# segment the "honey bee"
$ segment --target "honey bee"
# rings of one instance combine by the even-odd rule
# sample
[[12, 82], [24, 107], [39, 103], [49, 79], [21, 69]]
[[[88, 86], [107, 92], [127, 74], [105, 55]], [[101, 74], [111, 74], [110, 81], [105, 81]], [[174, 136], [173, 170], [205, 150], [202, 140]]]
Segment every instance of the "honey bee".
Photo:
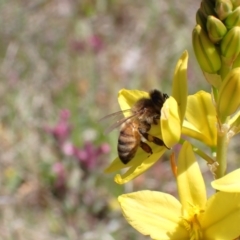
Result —
[[104, 118], [117, 115], [120, 113], [127, 111], [130, 111], [130, 116], [122, 119], [116, 122], [106, 130], [109, 132], [120, 125], [120, 131], [119, 133], [117, 151], [118, 149], [118, 155], [121, 161], [126, 164], [133, 159], [137, 151], [138, 147], [142, 148], [143, 150], [151, 155], [152, 151], [151, 147], [146, 143], [146, 140], [160, 146], [164, 146], [167, 147], [161, 139], [157, 137], [153, 136], [148, 133], [150, 130], [152, 125], [157, 125], [159, 122], [161, 114], [161, 109], [164, 103], [168, 97], [168, 95], [157, 90], [153, 90], [149, 92], [149, 98], [144, 97], [140, 99], [134, 104], [132, 108], [127, 110], [114, 113], [109, 115]]

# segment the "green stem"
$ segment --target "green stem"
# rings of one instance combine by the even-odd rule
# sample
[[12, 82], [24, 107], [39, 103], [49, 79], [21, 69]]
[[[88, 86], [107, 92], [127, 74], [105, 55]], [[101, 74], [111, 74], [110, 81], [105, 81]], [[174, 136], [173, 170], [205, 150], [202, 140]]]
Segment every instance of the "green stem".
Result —
[[[207, 161], [208, 164], [214, 164], [216, 161], [209, 156], [201, 150], [192, 144], [191, 143], [194, 152], [206, 161]], [[179, 143], [182, 144], [183, 144], [185, 140], [181, 139], [180, 139]]]
[[217, 161], [214, 160], [205, 153], [199, 149], [197, 147], [193, 146], [193, 151], [197, 154], [202, 158], [207, 161], [208, 164], [213, 164]]
[[215, 102], [217, 101], [218, 97], [218, 90], [214, 87], [212, 87], [212, 90]]
[[219, 165], [216, 171], [216, 178], [220, 178], [224, 176], [226, 172], [226, 164], [227, 146], [227, 133], [219, 131], [218, 130], [217, 143], [217, 149], [216, 153], [217, 153], [216, 159]]
[[[218, 166], [215, 172], [215, 176], [216, 178], [220, 178], [224, 176], [226, 172], [226, 166], [227, 144], [227, 132], [224, 128], [222, 123], [228, 122], [227, 121], [227, 119], [223, 119], [219, 120], [218, 118], [218, 126], [217, 137], [216, 156], [216, 161], [218, 162]], [[217, 101], [218, 97], [218, 93], [217, 89], [213, 88], [212, 87], [213, 94], [214, 92], [215, 101]], [[221, 67], [226, 70], [228, 68], [225, 66]], [[222, 76], [222, 80], [224, 78], [223, 74]]]

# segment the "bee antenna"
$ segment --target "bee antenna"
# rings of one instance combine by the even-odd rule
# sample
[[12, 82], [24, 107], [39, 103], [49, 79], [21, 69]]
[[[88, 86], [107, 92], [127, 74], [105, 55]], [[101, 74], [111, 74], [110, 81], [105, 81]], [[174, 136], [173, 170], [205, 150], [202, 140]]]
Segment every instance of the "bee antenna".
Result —
[[163, 96], [165, 100], [169, 98], [168, 94], [164, 93], [163, 92]]

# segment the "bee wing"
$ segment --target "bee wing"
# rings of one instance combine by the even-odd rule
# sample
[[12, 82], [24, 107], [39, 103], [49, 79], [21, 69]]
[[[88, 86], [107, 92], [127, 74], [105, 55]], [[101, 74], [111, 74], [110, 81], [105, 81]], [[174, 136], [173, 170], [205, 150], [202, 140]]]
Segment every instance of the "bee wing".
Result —
[[112, 119], [116, 118], [120, 118], [118, 117], [123, 116], [123, 113], [127, 112], [131, 112], [131, 109], [126, 109], [126, 110], [115, 112], [111, 114], [105, 116], [98, 121], [101, 122], [107, 119], [109, 119], [114, 118]]
[[125, 117], [124, 118], [123, 113], [127, 112], [131, 112], [131, 109], [126, 109], [128, 110], [119, 111], [108, 115], [99, 120], [99, 121], [103, 121], [107, 119], [114, 118], [112, 119], [119, 118], [121, 117], [122, 118], [116, 121], [108, 127], [105, 129], [104, 134], [108, 134], [109, 133], [113, 130], [120, 126], [129, 119], [130, 119], [136, 116], [138, 114], [133, 114], [127, 117]]
[[137, 116], [136, 115], [135, 113], [134, 115], [128, 116], [130, 117], [126, 117], [124, 118], [119, 120], [107, 128], [105, 129], [104, 133], [107, 134], [111, 132], [113, 130], [120, 126], [125, 122], [130, 119]]

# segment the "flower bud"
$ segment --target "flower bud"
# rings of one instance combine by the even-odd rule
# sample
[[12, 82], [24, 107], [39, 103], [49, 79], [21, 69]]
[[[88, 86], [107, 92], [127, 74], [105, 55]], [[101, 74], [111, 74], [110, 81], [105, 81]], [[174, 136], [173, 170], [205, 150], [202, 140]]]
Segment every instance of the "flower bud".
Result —
[[222, 123], [225, 122], [226, 118], [236, 112], [236, 111], [239, 107], [240, 103], [240, 68], [236, 68], [232, 70], [231, 70], [224, 80], [219, 90], [219, 94], [217, 102], [217, 108], [218, 116], [222, 122]]
[[231, 12], [233, 8], [232, 2], [229, 0], [216, 0], [215, 9], [216, 12], [220, 20], [224, 20]]
[[224, 22], [225, 22], [225, 26], [229, 29], [233, 28], [235, 26], [240, 26], [240, 7], [237, 7], [233, 12], [229, 14], [227, 18], [226, 18]]
[[233, 9], [238, 8], [236, 7], [240, 6], [240, 0], [231, 0], [231, 1], [233, 5]]
[[201, 10], [202, 9], [198, 9], [197, 13], [196, 14], [196, 20], [197, 24], [201, 26], [205, 31], [206, 29], [207, 18], [206, 18]]
[[209, 37], [213, 43], [217, 43], [218, 42], [223, 38], [227, 31], [227, 29], [223, 23], [220, 20], [213, 16], [208, 16], [207, 21], [207, 29]]
[[232, 66], [232, 70], [234, 68], [240, 67], [240, 52], [234, 61]]
[[221, 59], [215, 46], [208, 37], [206, 33], [201, 27], [202, 26], [198, 25], [193, 29], [192, 38], [193, 46], [196, 57], [201, 68], [204, 72], [211, 73], [217, 73], [217, 72], [221, 67]]
[[221, 43], [220, 47], [221, 49], [221, 54], [223, 57], [225, 63], [231, 65], [238, 55], [240, 51], [240, 27], [234, 27], [230, 30], [229, 30], [222, 40]]
[[216, 14], [214, 10], [214, 5], [211, 1], [207, 0], [202, 0], [200, 8], [205, 16], [206, 17], [208, 17], [210, 15], [214, 15]]

